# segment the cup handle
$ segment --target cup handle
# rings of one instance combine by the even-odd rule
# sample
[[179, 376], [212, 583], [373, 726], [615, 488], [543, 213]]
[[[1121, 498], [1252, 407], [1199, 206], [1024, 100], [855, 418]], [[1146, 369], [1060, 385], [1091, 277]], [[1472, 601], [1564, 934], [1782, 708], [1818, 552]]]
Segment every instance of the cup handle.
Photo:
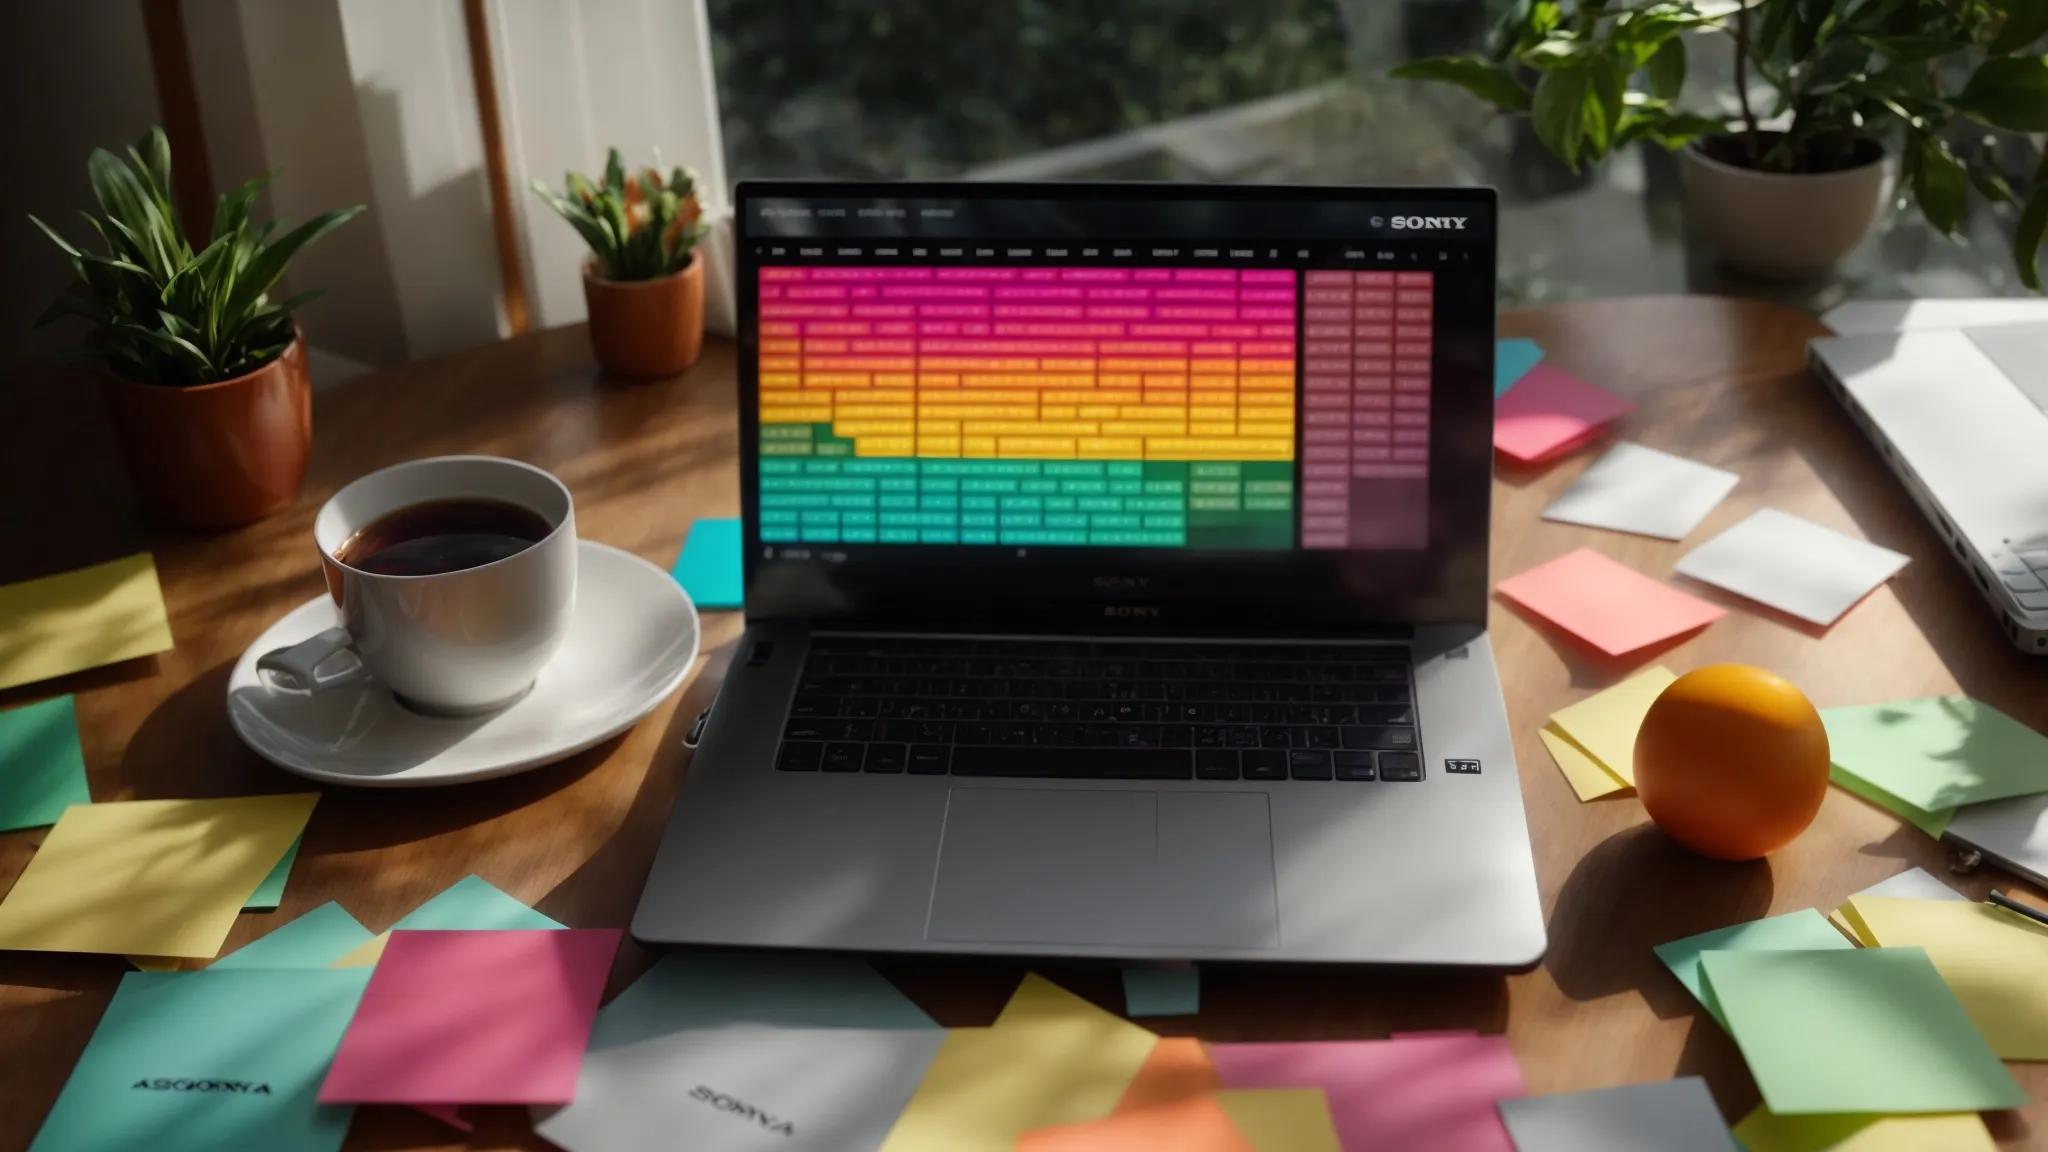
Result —
[[[310, 694], [357, 683], [368, 678], [367, 669], [352, 650], [350, 636], [344, 628], [334, 627], [321, 632], [297, 644], [267, 652], [257, 659], [256, 668], [273, 688]], [[321, 669], [333, 657], [344, 652], [349, 656], [348, 663], [323, 675]]]

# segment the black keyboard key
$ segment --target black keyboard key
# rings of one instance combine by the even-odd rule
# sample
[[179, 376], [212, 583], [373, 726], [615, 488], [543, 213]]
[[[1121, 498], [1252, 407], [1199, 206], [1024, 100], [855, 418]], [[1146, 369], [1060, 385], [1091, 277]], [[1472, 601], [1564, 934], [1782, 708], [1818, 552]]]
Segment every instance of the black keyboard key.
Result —
[[1197, 748], [1218, 749], [1228, 746], [1228, 730], [1219, 726], [1198, 726], [1193, 729], [1194, 744]]
[[1372, 703], [1356, 705], [1357, 723], [1372, 725], [1412, 725], [1414, 721], [1413, 706], [1404, 701], [1396, 704]]
[[927, 774], [941, 775], [949, 773], [952, 748], [935, 745], [915, 745], [910, 748], [908, 763], [908, 771], [912, 774]]
[[1147, 724], [1130, 724], [1117, 727], [1118, 743], [1120, 747], [1146, 749], [1160, 747], [1158, 726]]
[[1347, 748], [1365, 749], [1411, 750], [1416, 748], [1415, 730], [1411, 726], [1347, 726], [1341, 730], [1343, 746]]
[[1085, 724], [1075, 726], [1075, 745], [1080, 747], [1101, 748], [1109, 748], [1117, 746], [1117, 726], [1109, 724]]
[[1166, 724], [1158, 727], [1158, 743], [1160, 747], [1175, 748], [1185, 748], [1194, 746], [1191, 726], [1184, 724]]
[[919, 721], [913, 725], [913, 734], [909, 739], [919, 743], [943, 744], [952, 742], [954, 725], [941, 721]]
[[1374, 752], [1363, 750], [1340, 750], [1331, 753], [1336, 779], [1344, 781], [1371, 781], [1377, 778]]
[[900, 773], [905, 770], [907, 754], [906, 746], [899, 743], [878, 743], [868, 745], [864, 765], [864, 771], [872, 773]]
[[1034, 732], [1035, 726], [1027, 723], [1005, 722], [992, 725], [992, 743], [1007, 746], [1030, 746], [1034, 741]]
[[839, 722], [808, 718], [792, 718], [786, 723], [783, 733], [783, 740], [808, 741], [821, 741], [836, 735]]
[[840, 714], [847, 717], [864, 718], [872, 718], [879, 715], [881, 706], [887, 697], [861, 696], [844, 699], [840, 708]]
[[1280, 749], [1251, 749], [1240, 753], [1243, 779], [1264, 781], [1283, 780], [1288, 779], [1288, 751]]
[[1285, 749], [1292, 746], [1290, 730], [1285, 725], [1270, 725], [1259, 728], [1260, 747]]
[[838, 715], [839, 700], [835, 697], [820, 693], [800, 693], [791, 704], [790, 716], [794, 718], [808, 718], [831, 717]]
[[1314, 749], [1336, 749], [1342, 746], [1339, 732], [1336, 728], [1325, 726], [1313, 726], [1304, 728], [1297, 728], [1296, 733], [1300, 738], [1298, 746]]
[[1212, 780], [1234, 780], [1239, 778], [1239, 753], [1225, 749], [1206, 748], [1195, 751], [1195, 774], [1197, 779]]
[[826, 746], [822, 767], [825, 772], [857, 772], [861, 770], [864, 754], [864, 746], [856, 743], [831, 743]]
[[873, 725], [872, 740], [887, 742], [907, 742], [914, 738], [916, 723], [909, 720], [879, 720]]
[[1228, 729], [1228, 746], [1237, 749], [1255, 749], [1261, 747], [1260, 733], [1259, 729], [1246, 725], [1236, 725]]
[[1171, 780], [1192, 778], [1192, 753], [1184, 750], [1130, 749], [1070, 749], [1054, 752], [1025, 748], [962, 747], [954, 749], [952, 771], [956, 776]]
[[1034, 727], [1034, 745], [1040, 747], [1067, 747], [1075, 744], [1075, 726], [1067, 724], [1041, 724]]
[[778, 754], [777, 769], [787, 771], [817, 771], [820, 767], [825, 749], [823, 743], [790, 741], [783, 743]]
[[825, 725], [829, 738], [834, 740], [863, 742], [873, 739], [874, 721], [861, 719], [827, 721]]
[[982, 722], [966, 722], [957, 724], [955, 742], [961, 745], [986, 745], [993, 742], [993, 725]]
[[1293, 749], [1288, 754], [1289, 771], [1292, 778], [1298, 780], [1330, 780], [1332, 775], [1331, 757], [1329, 751], [1317, 749]]
[[1378, 758], [1380, 780], [1387, 781], [1413, 782], [1424, 779], [1419, 755], [1413, 752], [1382, 752]]

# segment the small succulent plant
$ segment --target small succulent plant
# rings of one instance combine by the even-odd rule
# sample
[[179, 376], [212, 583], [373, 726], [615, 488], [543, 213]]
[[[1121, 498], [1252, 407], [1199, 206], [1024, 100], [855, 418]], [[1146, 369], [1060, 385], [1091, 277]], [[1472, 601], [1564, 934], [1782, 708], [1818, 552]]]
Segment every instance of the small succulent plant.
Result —
[[557, 191], [536, 178], [530, 187], [579, 232], [591, 249], [604, 279], [623, 281], [649, 280], [687, 268], [704, 228], [693, 173], [677, 165], [665, 180], [657, 168], [648, 167], [629, 178], [615, 147], [609, 153], [601, 185], [575, 172], [566, 173], [564, 190]]

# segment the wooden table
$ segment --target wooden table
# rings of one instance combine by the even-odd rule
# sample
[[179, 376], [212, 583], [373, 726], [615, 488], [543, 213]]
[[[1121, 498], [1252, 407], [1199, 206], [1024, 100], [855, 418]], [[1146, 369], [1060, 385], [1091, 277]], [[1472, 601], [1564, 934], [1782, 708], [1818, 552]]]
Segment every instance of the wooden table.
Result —
[[[314, 469], [295, 508], [236, 533], [152, 535], [178, 645], [163, 655], [0, 694], [0, 707], [73, 690], [95, 799], [228, 795], [305, 788], [239, 745], [223, 715], [224, 684], [236, 656], [277, 616], [321, 591], [308, 525], [318, 504], [350, 477], [392, 462], [451, 451], [507, 454], [553, 469], [574, 490], [582, 533], [667, 565], [693, 518], [737, 513], [732, 346], [715, 341], [696, 370], [666, 382], [632, 387], [599, 381], [580, 328], [555, 330], [354, 381], [318, 397]], [[1649, 827], [1634, 799], [1579, 804], [1534, 735], [1549, 712], [1623, 676], [1496, 603], [1492, 618], [1514, 728], [1552, 948], [1537, 970], [1513, 977], [1404, 971], [1207, 969], [1200, 1016], [1155, 1022], [1165, 1031], [1219, 1040], [1372, 1037], [1394, 1030], [1466, 1027], [1507, 1034], [1534, 1094], [1701, 1074], [1732, 1121], [1758, 1100], [1735, 1047], [1652, 958], [1651, 945], [1731, 922], [1836, 902], [1910, 864], [1943, 873], [1947, 852], [1926, 837], [1835, 789], [1810, 832], [1766, 862], [1729, 866], [1686, 855]], [[1823, 329], [1808, 315], [1761, 303], [1700, 297], [1585, 302], [1506, 315], [1502, 332], [1539, 339], [1552, 362], [1637, 399], [1626, 436], [1741, 473], [1742, 483], [1693, 538], [1695, 543], [1766, 503], [1909, 553], [1915, 562], [1826, 633], [1724, 597], [1729, 617], [1659, 658], [1678, 670], [1721, 659], [1759, 663], [1789, 676], [1823, 706], [1963, 690], [2048, 730], [2043, 667], [2009, 650], [1977, 597], [1875, 456], [1803, 370], [1803, 341]], [[692, 684], [626, 735], [552, 767], [506, 780], [427, 791], [325, 790], [280, 909], [240, 918], [230, 949], [329, 899], [375, 930], [472, 871], [572, 926], [626, 925], [689, 755], [680, 735], [713, 697], [741, 623], [734, 612], [706, 615], [705, 659]], [[0, 1152], [27, 1145], [126, 967], [117, 958], [0, 953]], [[132, 522], [101, 529], [88, 494], [119, 488], [89, 464], [105, 436], [70, 400], [37, 391], [12, 402], [54, 432], [9, 432], [16, 463], [0, 466], [0, 521], [11, 543], [32, 530], [43, 559], [88, 549], [74, 540], [136, 532]], [[1684, 546], [1542, 522], [1538, 513], [1584, 466], [1588, 453], [1538, 473], [1497, 479], [1493, 569], [1503, 577], [1587, 543], [1656, 576], [1666, 576]], [[1012, 964], [916, 962], [881, 967], [945, 1024], [989, 1022], [1022, 969]], [[545, 1148], [514, 1109], [485, 1110], [471, 1143], [405, 1109], [363, 1108], [350, 1149]], [[2006, 1147], [2048, 1148], [2048, 1065], [2014, 1065], [2036, 1104], [1992, 1120]], [[1047, 966], [1048, 974], [1113, 1010], [1122, 1000], [1110, 968]], [[12, 883], [43, 834], [0, 834], [0, 884]], [[612, 977], [616, 992], [650, 959], [629, 945]], [[1991, 886], [1989, 875], [1949, 878], [1975, 897]]]

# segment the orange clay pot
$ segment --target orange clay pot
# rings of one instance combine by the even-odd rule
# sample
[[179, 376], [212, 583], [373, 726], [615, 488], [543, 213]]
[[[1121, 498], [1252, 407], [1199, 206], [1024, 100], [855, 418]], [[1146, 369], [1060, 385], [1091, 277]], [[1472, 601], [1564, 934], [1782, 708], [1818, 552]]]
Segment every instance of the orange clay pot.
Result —
[[696, 361], [702, 349], [704, 292], [703, 259], [694, 251], [689, 264], [678, 272], [646, 281], [612, 281], [597, 276], [594, 262], [584, 265], [584, 283], [590, 337], [595, 357], [610, 375], [638, 379], [670, 376], [686, 370]]
[[296, 337], [278, 358], [256, 370], [228, 380], [186, 388], [144, 384], [106, 373], [102, 378], [107, 406], [121, 443], [130, 478], [145, 506], [162, 518], [190, 527], [221, 528], [250, 524], [294, 501], [306, 473], [311, 443], [311, 390], [303, 339]]

